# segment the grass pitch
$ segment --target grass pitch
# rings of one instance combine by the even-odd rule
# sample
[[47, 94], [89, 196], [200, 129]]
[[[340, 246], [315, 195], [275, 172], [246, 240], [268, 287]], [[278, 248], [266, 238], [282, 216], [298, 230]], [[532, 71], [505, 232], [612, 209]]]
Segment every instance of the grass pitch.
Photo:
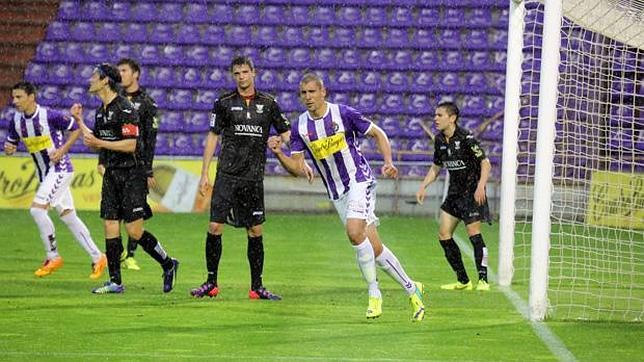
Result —
[[[496, 360], [554, 360], [558, 359], [496, 287], [487, 293], [441, 291], [438, 286], [454, 279], [436, 239], [437, 226], [433, 220], [424, 218], [382, 217], [380, 231], [383, 240], [402, 262], [410, 276], [426, 284], [428, 313], [423, 323], [412, 323], [406, 295], [399, 286], [383, 273], [379, 272], [384, 301], [382, 318], [368, 322], [364, 316], [367, 304], [366, 289], [340, 222], [335, 215], [270, 214], [265, 225], [265, 251], [264, 285], [284, 298], [281, 302], [248, 301], [249, 272], [246, 257], [245, 231], [227, 228], [224, 233], [219, 282], [221, 293], [216, 299], [192, 299], [187, 292], [205, 280], [204, 244], [207, 222], [206, 214], [157, 214], [147, 225], [171, 255], [181, 261], [177, 284], [172, 294], [162, 294], [161, 268], [139, 248], [137, 256], [142, 271], [122, 271], [126, 292], [121, 295], [92, 295], [89, 290], [101, 283], [89, 280], [90, 260], [54, 215], [60, 251], [66, 266], [50, 276], [40, 279], [32, 274], [43, 258], [42, 246], [30, 215], [27, 210], [0, 210], [0, 360], [175, 360], [179, 359], [320, 361], [335, 360], [362, 361], [441, 360], [491, 361]], [[642, 358], [641, 342], [644, 338], [641, 323], [548, 322], [548, 326], [578, 360], [638, 360]], [[96, 212], [79, 212], [100, 247], [104, 247], [101, 219]], [[495, 227], [486, 227], [483, 234], [490, 250], [490, 265], [495, 269], [498, 233]], [[463, 257], [470, 275], [475, 277], [475, 268], [470, 258]]]

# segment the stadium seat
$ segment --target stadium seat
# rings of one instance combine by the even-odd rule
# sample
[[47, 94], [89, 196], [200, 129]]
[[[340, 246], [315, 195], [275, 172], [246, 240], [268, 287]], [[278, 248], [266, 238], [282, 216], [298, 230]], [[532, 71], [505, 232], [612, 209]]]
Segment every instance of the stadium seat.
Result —
[[381, 30], [377, 28], [364, 28], [361, 33], [361, 37], [360, 46], [370, 47], [374, 48], [381, 47], [383, 43], [383, 36]]
[[332, 41], [335, 45], [338, 45], [344, 47], [350, 47], [356, 45], [355, 36], [355, 32], [353, 28], [335, 27], [335, 29]]
[[25, 80], [34, 83], [39, 84], [48, 83], [49, 81], [48, 69], [46, 65], [33, 62], [29, 62], [25, 70]]
[[289, 64], [296, 67], [309, 67], [312, 61], [311, 54], [311, 50], [308, 48], [294, 48], [289, 51], [288, 56]]
[[460, 51], [447, 51], [443, 52], [443, 62], [441, 65], [444, 69], [449, 70], [454, 70], [463, 69], [464, 65], [463, 57]]
[[200, 43], [201, 39], [201, 35], [199, 29], [196, 25], [190, 24], [181, 24], [178, 28], [176, 34], [176, 41], [180, 44], [196, 44]]
[[346, 26], [354, 26], [362, 24], [362, 13], [360, 7], [349, 6], [345, 6], [338, 9], [337, 18], [337, 23]]
[[[303, 32], [303, 28], [298, 26], [292, 27], [285, 27], [281, 37], [280, 38], [281, 44], [287, 46], [302, 46], [307, 45], [307, 41]], [[275, 37], [271, 40], [273, 41], [269, 41], [265, 44], [270, 44], [274, 43], [276, 38]]]
[[452, 7], [448, 8], [444, 8], [441, 24], [441, 26], [448, 26], [452, 27], [457, 26], [462, 26], [465, 20], [465, 16], [464, 9], [460, 7]]
[[439, 43], [442, 47], [450, 49], [459, 49], [461, 46], [461, 41], [460, 34], [459, 30], [449, 29], [445, 29], [440, 31], [438, 37]]
[[409, 86], [409, 79], [407, 73], [403, 72], [396, 71], [387, 73], [384, 92], [402, 92], [407, 90]]
[[480, 118], [459, 117], [458, 124], [459, 122], [460, 127], [473, 132], [477, 130], [477, 129], [481, 123], [481, 122]]
[[395, 69], [407, 71], [411, 69], [413, 62], [413, 54], [411, 50], [403, 49], [393, 52], [391, 66], [395, 67]]
[[488, 26], [493, 23], [492, 16], [492, 10], [489, 8], [473, 8], [465, 18], [466, 24], [477, 26]]
[[261, 53], [261, 58], [265, 65], [270, 67], [281, 68], [287, 64], [287, 54], [283, 48], [278, 48], [272, 47], [265, 50]]
[[419, 10], [418, 18], [417, 22], [420, 28], [429, 28], [435, 26], [439, 24], [441, 19], [440, 12], [439, 8], [435, 7], [426, 7]]
[[[185, 7], [184, 11], [186, 12], [184, 17], [185, 21], [196, 23], [204, 23], [209, 22], [209, 14], [207, 5], [200, 3], [192, 2], [188, 2]], [[228, 23], [232, 19], [234, 19], [234, 17], [227, 19]]]
[[465, 79], [466, 91], [473, 92], [473, 93], [488, 92], [488, 87], [486, 78], [483, 73], [476, 72], [472, 72], [465, 75]]
[[162, 56], [160, 60], [165, 64], [178, 65], [184, 63], [184, 58], [183, 49], [181, 46], [169, 44], [162, 47]]
[[414, 63], [415, 68], [421, 70], [429, 70], [438, 69], [440, 65], [440, 61], [438, 57], [438, 52], [429, 50], [425, 50], [418, 53]]
[[290, 8], [290, 17], [286, 18], [286, 17], [281, 18], [287, 23], [295, 25], [307, 25], [311, 17], [308, 6], [296, 6], [292, 5]]
[[96, 38], [104, 41], [111, 42], [120, 42], [122, 39], [121, 28], [122, 30], [122, 25], [118, 23], [107, 22], [105, 23], [100, 23], [96, 24], [95, 34]]
[[[373, 119], [377, 121], [378, 126], [390, 137], [397, 137], [401, 131], [401, 126], [399, 118], [395, 115], [374, 115]], [[371, 147], [371, 145], [368, 146]], [[372, 150], [375, 151], [375, 149]]]
[[503, 138], [503, 119], [498, 119], [487, 124], [487, 126], [480, 135], [480, 138], [492, 141], [502, 142]]
[[388, 20], [387, 17], [387, 12], [385, 7], [373, 6], [374, 7], [369, 7], [365, 9], [364, 21], [367, 26], [374, 27], [380, 27], [386, 25]]
[[385, 68], [388, 64], [388, 62], [385, 53], [381, 50], [375, 49], [367, 52], [364, 65], [369, 69], [381, 69]]
[[463, 43], [465, 45], [469, 48], [488, 48], [488, 40], [487, 29], [471, 29], [465, 33]]
[[373, 93], [363, 93], [359, 95], [358, 94], [358, 98], [357, 102], [356, 107], [361, 113], [365, 114], [369, 114], [374, 113], [378, 111], [378, 98], [377, 94]]
[[[292, 19], [292, 16], [287, 8], [277, 5], [266, 5], [263, 10], [260, 16], [260, 22], [265, 24], [276, 25], [283, 25], [286, 19]], [[224, 20], [228, 23], [229, 18]]]
[[92, 64], [84, 64], [82, 65], [78, 65], [72, 75], [72, 80], [74, 84], [85, 85], [89, 85], [89, 80], [93, 74], [96, 65]]
[[184, 119], [183, 112], [171, 110], [163, 112], [162, 118], [159, 124], [159, 132], [173, 132], [180, 131], [183, 126], [183, 117]]
[[62, 64], [53, 64], [49, 72], [48, 83], [60, 85], [68, 84], [73, 81], [74, 71], [70, 65], [66, 64]]
[[225, 36], [224, 26], [220, 25], [207, 25], [204, 30], [202, 37], [202, 41], [204, 45], [220, 45]]
[[362, 64], [360, 52], [358, 50], [348, 49], [344, 49], [340, 54], [343, 67], [351, 69], [356, 69], [362, 67]]
[[365, 71], [361, 73], [360, 82], [360, 89], [367, 92], [375, 92], [380, 90], [382, 82], [380, 73], [373, 71]]
[[329, 46], [329, 35], [328, 31], [326, 27], [314, 27], [310, 29], [308, 39], [312, 46]]
[[168, 107], [168, 97], [164, 89], [160, 88], [149, 88], [148, 87], [147, 92], [150, 97], [154, 99], [160, 109], [164, 109]]
[[284, 86], [289, 90], [297, 90], [299, 87], [299, 83], [302, 75], [299, 71], [293, 70], [285, 70], [282, 77], [282, 81]]
[[347, 104], [352, 104], [353, 102], [350, 95], [348, 93], [342, 92], [337, 92], [331, 91], [331, 93], [329, 96], [329, 98], [332, 103]]
[[132, 43], [144, 43], [148, 42], [148, 34], [146, 24], [142, 23], [130, 23], [126, 24], [122, 24], [122, 29], [121, 41]]
[[443, 92], [449, 92], [447, 93], [458, 92], [461, 88], [460, 79], [458, 74], [453, 72], [446, 72], [448, 73], [443, 73], [439, 76], [439, 80], [440, 88]]
[[312, 15], [312, 19], [315, 19], [316, 24], [325, 25], [336, 25], [335, 13], [335, 9], [331, 6], [318, 6], [314, 8]]
[[[248, 47], [237, 48], [234, 54], [238, 54], [242, 55], [247, 56], [254, 60], [260, 58], [260, 49], [257, 47], [248, 46]], [[232, 58], [230, 58], [228, 63], [230, 63], [230, 60], [232, 60]]]
[[226, 29], [224, 42], [227, 44], [242, 46], [246, 46], [250, 44], [252, 34], [251, 29], [246, 26], [231, 26]]
[[[270, 46], [275, 44], [277, 39], [278, 40], [282, 41], [278, 35], [277, 28], [273, 26], [258, 26], [255, 41], [261, 46]], [[223, 27], [222, 30], [223, 32]]]
[[408, 7], [396, 7], [391, 9], [390, 20], [389, 24], [396, 26], [404, 26], [406, 27], [414, 24], [414, 18], [412, 8]]
[[[427, 95], [423, 94], [411, 94], [409, 97], [409, 101], [408, 110], [410, 114], [415, 115], [425, 115], [431, 112], [432, 107], [429, 99]], [[416, 132], [419, 133], [420, 128], [409, 128], [413, 126], [409, 123], [408, 128]], [[421, 126], [415, 125], [413, 127], [419, 127]]]
[[382, 104], [380, 104], [380, 109], [379, 107], [378, 112], [385, 114], [398, 113], [404, 112], [405, 110], [404, 98], [403, 94], [388, 94], [383, 97]]
[[263, 89], [271, 89], [276, 87], [282, 83], [278, 74], [277, 70], [267, 69], [263, 69], [258, 75], [256, 81], [258, 88]]
[[354, 71], [346, 71], [348, 70], [340, 71], [340, 70], [335, 72], [334, 76], [330, 78], [329, 86], [332, 89], [340, 91], [350, 91], [355, 90], [357, 84], [356, 75]]
[[177, 74], [177, 78], [181, 86], [193, 88], [199, 87], [202, 84], [201, 73], [198, 68], [192, 67], [187, 67], [183, 66], [181, 70], [179, 70]]
[[387, 46], [390, 47], [402, 47], [400, 48], [409, 47], [410, 39], [408, 35], [407, 28], [390, 28], [388, 33]]
[[258, 19], [257, 15], [259, 14], [259, 10], [257, 6], [249, 4], [244, 4], [238, 6], [231, 20], [234, 19], [235, 23], [241, 24], [249, 26], [252, 26], [256, 24]]
[[47, 106], [55, 106], [59, 104], [59, 102], [63, 97], [62, 91], [59, 87], [51, 85], [47, 85], [40, 88], [38, 94], [38, 103]]
[[189, 109], [193, 104], [194, 99], [192, 90], [186, 89], [176, 89], [171, 91], [170, 91], [168, 99], [168, 107], [172, 109], [184, 110]]
[[173, 25], [168, 23], [156, 23], [152, 28], [149, 35], [149, 41], [154, 43], [161, 44], [166, 44], [174, 42], [175, 38], [174, 29]]
[[195, 108], [201, 110], [205, 112], [209, 112], [213, 109], [214, 102], [218, 97], [217, 91], [209, 89], [199, 89], [196, 95], [194, 104]]
[[215, 67], [207, 72], [206, 76], [204, 80], [204, 85], [209, 88], [214, 88], [216, 89], [224, 87], [227, 83], [226, 74], [223, 69], [219, 68], [220, 67]]
[[80, 0], [64, 0], [66, 1], [61, 1], [59, 6], [58, 11], [57, 19], [64, 20], [76, 20], [81, 18], [82, 14], [82, 10]]
[[[206, 112], [192, 112], [185, 118], [186, 130], [190, 132], [207, 132], [209, 128], [209, 117], [210, 111]], [[202, 99], [203, 103], [208, 103], [209, 97]], [[211, 107], [214, 102], [214, 98], [210, 103]]]
[[[121, 1], [116, 1], [111, 4], [110, 9], [110, 18], [113, 22], [114, 20], [119, 21], [124, 21], [130, 19], [130, 14], [135, 15], [131, 11], [129, 2]], [[145, 19], [133, 18], [139, 20], [143, 20]], [[152, 9], [149, 10], [152, 11]]]
[[183, 50], [185, 52], [184, 58], [181, 64], [193, 66], [204, 66], [208, 64], [210, 57], [208, 52], [208, 48], [200, 45], [196, 45], [189, 47], [184, 47]]
[[183, 4], [170, 2], [164, 2], [159, 4], [159, 10], [156, 14], [156, 21], [170, 22], [174, 23], [183, 21]]
[[428, 28], [426, 29], [419, 29], [412, 34], [412, 43], [422, 49], [434, 48], [437, 46], [438, 42], [437, 38], [434, 32], [433, 28]]
[[106, 2], [98, 0], [90, 0], [85, 3], [81, 12], [81, 13], [85, 15], [81, 17], [85, 19], [96, 20], [108, 20], [111, 16], [111, 9], [109, 9]]
[[279, 92], [276, 94], [276, 98], [278, 101], [280, 108], [283, 112], [299, 111], [301, 108], [295, 92], [290, 91], [288, 92]]
[[95, 28], [94, 23], [84, 22], [78, 22], [76, 23], [72, 23], [69, 34], [70, 36], [69, 40], [80, 41], [87, 41], [94, 40], [96, 37], [95, 32]]
[[[110, 59], [111, 54], [110, 50], [106, 44], [100, 43], [91, 43], [87, 45], [86, 51], [85, 60], [90, 62], [94, 64], [99, 64], [106, 61]], [[68, 53], [70, 50], [68, 47]]]
[[432, 73], [425, 71], [417, 72], [413, 78], [413, 83], [410, 89], [415, 92], [428, 92], [434, 87], [434, 83]]
[[481, 96], [475, 95], [465, 95], [463, 98], [463, 102], [462, 109], [463, 113], [470, 114], [482, 114], [486, 108], [485, 98]]
[[331, 68], [335, 68], [337, 65], [337, 51], [333, 49], [327, 48], [319, 48], [315, 50], [314, 57], [318, 68], [324, 68], [322, 69]]
[[55, 22], [50, 23], [47, 29], [46, 39], [51, 40], [62, 40], [66, 41], [71, 38], [69, 26], [68, 22], [53, 21]]
[[163, 66], [157, 67], [150, 67], [150, 81], [149, 85], [159, 87], [167, 88], [171, 88], [175, 86], [177, 82], [175, 78], [175, 73], [173, 67]]
[[493, 29], [491, 33], [491, 38], [490, 45], [495, 48], [505, 50], [507, 47], [508, 39], [508, 35], [507, 30], [499, 29]]
[[210, 62], [214, 65], [228, 67], [232, 58], [234, 53], [233, 48], [226, 46], [219, 46], [210, 52], [211, 56]]

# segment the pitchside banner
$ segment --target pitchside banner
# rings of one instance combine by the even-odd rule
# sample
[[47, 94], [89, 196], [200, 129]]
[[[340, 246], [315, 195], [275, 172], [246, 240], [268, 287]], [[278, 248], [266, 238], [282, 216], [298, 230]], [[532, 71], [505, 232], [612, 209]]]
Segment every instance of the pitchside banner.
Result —
[[586, 217], [586, 223], [593, 225], [617, 227], [631, 229], [644, 229], [644, 174], [634, 174], [597, 171], [593, 173], [591, 183], [591, 190]]
[[[199, 194], [198, 190], [201, 168], [201, 160], [182, 160], [154, 159], [154, 172], [157, 185], [150, 189], [148, 200], [153, 210], [159, 212], [200, 212], [209, 209], [211, 187], [204, 198]], [[2, 155], [0, 159], [0, 208], [29, 208], [36, 192], [39, 182], [31, 157], [27, 156], [14, 156], [10, 157]], [[82, 210], [98, 210], [100, 206], [100, 195], [102, 180], [96, 169], [97, 158], [82, 158], [76, 157], [71, 159], [75, 170], [71, 188], [76, 208]], [[214, 161], [211, 165], [210, 179], [212, 183], [214, 172]]]

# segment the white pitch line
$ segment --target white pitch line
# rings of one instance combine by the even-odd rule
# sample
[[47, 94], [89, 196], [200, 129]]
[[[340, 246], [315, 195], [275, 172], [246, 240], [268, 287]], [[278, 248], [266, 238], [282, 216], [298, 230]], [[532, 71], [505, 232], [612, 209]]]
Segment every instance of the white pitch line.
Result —
[[[530, 325], [536, 334], [550, 351], [561, 361], [568, 361], [572, 362], [577, 361], [574, 355], [567, 349], [565, 345], [550, 329], [545, 323], [530, 320], [529, 315], [529, 308], [527, 303], [514, 291], [509, 287], [497, 287], [513, 305], [515, 308]], [[453, 238], [461, 249], [469, 258], [473, 260], [473, 248], [459, 236], [454, 234]], [[488, 276], [491, 280], [496, 281], [496, 275], [488, 265]]]

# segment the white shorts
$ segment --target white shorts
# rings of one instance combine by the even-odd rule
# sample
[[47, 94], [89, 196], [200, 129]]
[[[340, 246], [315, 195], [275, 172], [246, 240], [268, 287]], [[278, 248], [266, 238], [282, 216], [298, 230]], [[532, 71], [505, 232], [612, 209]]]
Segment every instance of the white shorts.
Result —
[[70, 187], [73, 177], [73, 172], [54, 172], [50, 171], [45, 177], [39, 186], [33, 201], [38, 204], [45, 205], [49, 204], [51, 207], [55, 207], [60, 212], [67, 209], [74, 209], [73, 199], [71, 194]]
[[373, 224], [378, 225], [379, 221], [375, 214], [376, 192], [376, 182], [363, 182], [359, 183], [353, 183], [349, 185], [349, 191], [341, 196], [338, 200], [333, 200], [334, 205], [344, 225], [346, 225], [347, 219], [352, 218], [366, 220], [367, 225]]

